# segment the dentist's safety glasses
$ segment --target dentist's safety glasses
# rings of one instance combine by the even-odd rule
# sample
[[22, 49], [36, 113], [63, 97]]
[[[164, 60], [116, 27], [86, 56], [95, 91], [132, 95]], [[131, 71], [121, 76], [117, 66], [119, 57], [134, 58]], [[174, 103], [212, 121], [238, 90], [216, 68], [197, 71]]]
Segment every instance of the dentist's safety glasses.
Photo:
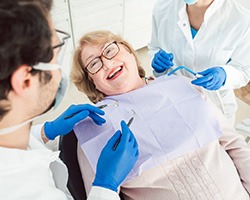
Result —
[[54, 49], [60, 48], [57, 57], [57, 64], [45, 63], [40, 63], [37, 65], [32, 67], [35, 68], [33, 69], [45, 71], [50, 70], [55, 70], [60, 69], [62, 78], [56, 95], [55, 104], [53, 108], [56, 109], [62, 101], [62, 100], [66, 93], [69, 85], [69, 79], [63, 70], [63, 69], [61, 66], [66, 49], [68, 40], [70, 38], [70, 34], [60, 30], [56, 30], [57, 35], [59, 40], [59, 44], [53, 46], [53, 50]]
[[56, 30], [57, 35], [59, 40], [59, 44], [53, 46], [53, 50], [54, 49], [60, 48], [57, 57], [57, 64], [47, 63], [40, 63], [37, 65], [32, 67], [35, 68], [33, 69], [45, 71], [50, 70], [55, 70], [60, 69], [62, 78], [56, 95], [55, 104], [53, 108], [56, 109], [62, 101], [62, 100], [66, 93], [69, 85], [69, 79], [68, 77], [63, 70], [63, 69], [61, 66], [66, 49], [68, 40], [70, 38], [70, 34], [60, 30]]
[[60, 30], [56, 30], [57, 35], [59, 39], [60, 43], [54, 46], [53, 45], [53, 49], [60, 48], [57, 60], [57, 63], [61, 65], [64, 57], [68, 41], [70, 37], [70, 34]]
[[[60, 69], [62, 78], [58, 89], [57, 92], [54, 107], [53, 105], [53, 109], [57, 108], [60, 103], [65, 95], [68, 88], [69, 83], [69, 79], [68, 77], [63, 70], [61, 66], [66, 47], [66, 42], [70, 37], [71, 36], [67, 33], [62, 31], [56, 30], [57, 33], [59, 38], [60, 42], [59, 44], [53, 47], [53, 49], [60, 48], [58, 55], [57, 62], [57, 64], [47, 63], [40, 63], [37, 65], [32, 67], [37, 70], [47, 71]], [[20, 124], [0, 130], [0, 135], [2, 135], [10, 133], [31, 122], [38, 118], [40, 116], [36, 116]], [[41, 116], [44, 114], [40, 115]]]
[[194, 75], [196, 78], [199, 78], [203, 76], [195, 72], [189, 68], [184, 66], [179, 66], [177, 67], [167, 74], [169, 76], [173, 74], [177, 71], [181, 69], [183, 69]]

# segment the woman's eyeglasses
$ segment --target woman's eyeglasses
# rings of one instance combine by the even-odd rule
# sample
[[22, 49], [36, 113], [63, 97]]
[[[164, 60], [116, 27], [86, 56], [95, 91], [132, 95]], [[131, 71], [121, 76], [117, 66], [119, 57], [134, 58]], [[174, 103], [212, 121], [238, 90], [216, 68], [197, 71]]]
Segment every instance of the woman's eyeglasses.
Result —
[[85, 68], [89, 73], [93, 75], [99, 71], [103, 66], [103, 62], [101, 58], [103, 57], [109, 60], [110, 60], [116, 56], [119, 52], [120, 50], [119, 46], [118, 46], [116, 41], [111, 43], [103, 49], [102, 54], [98, 57], [95, 58], [88, 63]]

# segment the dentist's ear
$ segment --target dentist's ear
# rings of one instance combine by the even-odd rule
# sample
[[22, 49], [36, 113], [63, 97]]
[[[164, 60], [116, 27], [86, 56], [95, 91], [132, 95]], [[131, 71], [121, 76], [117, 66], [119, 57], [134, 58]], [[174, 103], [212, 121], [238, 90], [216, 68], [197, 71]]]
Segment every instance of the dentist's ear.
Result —
[[32, 74], [30, 73], [32, 69], [32, 67], [25, 65], [20, 65], [12, 75], [10, 81], [12, 89], [17, 95], [21, 95], [21, 96], [25, 93], [27, 89], [29, 89], [31, 84]]

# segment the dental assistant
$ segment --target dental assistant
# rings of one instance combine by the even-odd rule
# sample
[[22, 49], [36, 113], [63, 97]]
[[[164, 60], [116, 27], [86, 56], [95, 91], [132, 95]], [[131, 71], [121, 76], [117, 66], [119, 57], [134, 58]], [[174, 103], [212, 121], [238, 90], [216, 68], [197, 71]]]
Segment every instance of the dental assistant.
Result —
[[200, 78], [196, 78], [186, 71], [180, 71], [179, 74], [193, 78], [192, 84], [204, 87], [209, 96], [222, 111], [229, 121], [234, 124], [237, 105], [233, 90], [244, 86], [248, 83], [250, 76], [250, 12], [233, 0], [158, 0], [153, 10], [152, 29], [152, 36], [149, 45], [150, 54], [152, 58], [152, 66], [154, 70], [154, 74], [157, 76], [164, 74], [178, 66], [185, 66], [202, 75]]
[[[74, 105], [70, 107], [60, 116], [52, 122], [47, 122], [44, 127], [45, 132], [38, 134], [40, 139], [30, 135], [31, 122], [42, 114], [59, 104], [66, 90], [63, 84], [67, 82], [58, 61], [65, 46], [65, 40], [69, 37], [68, 33], [54, 29], [49, 12], [52, 2], [51, 0], [14, 0], [0, 2], [0, 22], [1, 26], [0, 33], [1, 37], [0, 48], [0, 159], [0, 199], [17, 200], [60, 200], [73, 199], [66, 186], [68, 177], [66, 167], [59, 158], [59, 151], [53, 152], [44, 146], [43, 141], [52, 140], [59, 135], [64, 135], [70, 132], [76, 122], [88, 117], [99, 126], [106, 122], [102, 117], [103, 111], [91, 105]], [[104, 147], [98, 160], [97, 171], [91, 191], [88, 197], [89, 200], [112, 200], [119, 199], [117, 188], [126, 177], [136, 162], [138, 155], [138, 146], [133, 134], [123, 120], [120, 125], [121, 130], [116, 131]], [[120, 141], [115, 151], [113, 147], [119, 137]], [[60, 38], [59, 34], [64, 34], [64, 38]], [[70, 119], [65, 117], [74, 114]], [[83, 131], [82, 134], [88, 134]]]

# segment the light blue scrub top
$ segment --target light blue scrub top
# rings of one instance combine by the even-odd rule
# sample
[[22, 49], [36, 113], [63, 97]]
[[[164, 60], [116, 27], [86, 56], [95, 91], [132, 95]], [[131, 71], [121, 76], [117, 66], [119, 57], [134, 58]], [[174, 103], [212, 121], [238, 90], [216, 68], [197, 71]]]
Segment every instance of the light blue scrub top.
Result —
[[190, 26], [191, 30], [191, 31], [192, 36], [193, 40], [196, 35], [198, 31], [191, 27]]

